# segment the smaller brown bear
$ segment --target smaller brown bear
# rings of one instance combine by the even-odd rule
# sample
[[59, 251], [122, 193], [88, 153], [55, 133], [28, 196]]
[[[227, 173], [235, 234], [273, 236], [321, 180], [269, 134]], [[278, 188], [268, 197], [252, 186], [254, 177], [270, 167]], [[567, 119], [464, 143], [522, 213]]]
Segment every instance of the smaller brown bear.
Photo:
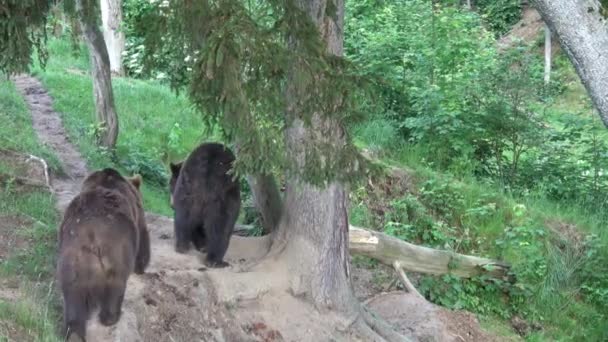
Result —
[[65, 339], [86, 340], [86, 323], [95, 308], [100, 308], [99, 319], [102, 324], [108, 326], [115, 324], [120, 318], [122, 304], [128, 278], [132, 272], [143, 274], [150, 260], [150, 246], [149, 235], [145, 221], [142, 199], [140, 191], [141, 177], [124, 178], [117, 170], [107, 168], [88, 175], [83, 183], [81, 191], [71, 202], [66, 210], [59, 231], [59, 252], [57, 264], [57, 280], [63, 296], [64, 307], [64, 318], [63, 333]]

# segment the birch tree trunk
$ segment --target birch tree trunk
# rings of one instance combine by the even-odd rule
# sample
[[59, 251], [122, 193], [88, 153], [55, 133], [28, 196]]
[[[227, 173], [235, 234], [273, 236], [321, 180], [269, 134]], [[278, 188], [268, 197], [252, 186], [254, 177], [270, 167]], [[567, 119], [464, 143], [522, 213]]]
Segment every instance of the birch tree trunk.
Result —
[[551, 65], [552, 61], [550, 60], [552, 59], [551, 54], [551, 33], [550, 29], [546, 24], [545, 27], [545, 59], [544, 78], [544, 82], [546, 86], [550, 83]]
[[76, 9], [83, 36], [89, 51], [92, 70], [93, 92], [96, 111], [97, 121], [100, 126], [99, 143], [100, 145], [111, 149], [115, 147], [119, 130], [117, 114], [115, 109], [111, 79], [110, 64], [108, 54], [103, 36], [97, 25], [97, 14], [95, 13], [96, 7], [87, 0], [76, 0]]
[[125, 38], [124, 33], [119, 29], [122, 22], [123, 15], [122, 10], [122, 0], [101, 0], [100, 2], [102, 22], [103, 29], [103, 33], [107, 48], [110, 62], [111, 71], [117, 74], [121, 75], [123, 74], [122, 55], [125, 49]]
[[600, 3], [596, 0], [532, 0], [532, 4], [536, 7], [544, 21], [551, 29], [558, 39], [562, 48], [570, 59], [596, 107], [605, 126], [608, 127], [608, 31], [606, 20], [600, 12]]

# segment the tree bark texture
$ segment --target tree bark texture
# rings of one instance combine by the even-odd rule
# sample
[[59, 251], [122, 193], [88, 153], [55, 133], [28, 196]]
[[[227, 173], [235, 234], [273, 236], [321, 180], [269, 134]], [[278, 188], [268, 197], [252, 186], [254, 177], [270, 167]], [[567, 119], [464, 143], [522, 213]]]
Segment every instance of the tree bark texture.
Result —
[[269, 234], [273, 232], [277, 226], [281, 217], [282, 207], [282, 201], [278, 187], [275, 178], [271, 175], [260, 174], [256, 175], [248, 175], [247, 180], [250, 186], [252, 192], [254, 204], [262, 218], [262, 225], [264, 234]]
[[124, 34], [120, 29], [123, 17], [122, 8], [122, 0], [101, 0], [100, 2], [102, 22], [103, 29], [103, 33], [107, 48], [110, 62], [111, 71], [117, 74], [121, 75], [123, 74], [122, 55], [125, 49], [125, 38]]
[[[351, 288], [348, 254], [348, 239], [347, 194], [343, 185], [333, 181], [323, 188], [316, 187], [305, 182], [298, 175], [291, 175], [286, 186], [283, 214], [274, 241], [275, 246], [285, 244], [284, 254], [292, 277], [290, 284], [294, 295], [307, 297], [319, 309], [335, 310], [346, 316], [357, 316], [360, 308]], [[302, 65], [297, 61], [293, 61], [290, 79], [286, 92], [287, 102], [287, 115], [290, 125], [286, 130], [286, 144], [289, 157], [296, 168], [303, 169], [305, 164], [305, 147], [328, 143], [335, 145], [344, 144], [344, 134], [338, 122], [318, 113], [314, 114], [309, 125], [305, 124], [301, 117], [301, 112], [296, 103], [298, 98], [306, 96], [306, 86], [295, 81], [294, 76]], [[330, 54], [341, 56], [343, 52], [343, 34], [344, 4], [342, 0], [298, 0], [294, 2], [306, 13], [316, 26]], [[328, 5], [336, 9], [335, 14], [331, 18], [326, 15], [326, 7], [329, 1], [334, 1]], [[293, 38], [291, 44], [300, 44]]]
[[608, 127], [608, 30], [605, 19], [600, 13], [600, 6], [598, 0], [531, 0], [539, 12], [544, 21], [551, 29], [558, 39], [562, 48], [570, 59], [596, 107], [605, 126]]
[[93, 92], [97, 117], [97, 121], [101, 129], [100, 135], [98, 143], [103, 146], [109, 148], [114, 148], [118, 137], [119, 127], [117, 115], [114, 102], [111, 78], [110, 65], [108, 54], [103, 36], [97, 25], [94, 14], [90, 12], [92, 8], [86, 8], [87, 4], [85, 0], [76, 0], [76, 7], [78, 18], [85, 41], [88, 48], [91, 62], [92, 70]]

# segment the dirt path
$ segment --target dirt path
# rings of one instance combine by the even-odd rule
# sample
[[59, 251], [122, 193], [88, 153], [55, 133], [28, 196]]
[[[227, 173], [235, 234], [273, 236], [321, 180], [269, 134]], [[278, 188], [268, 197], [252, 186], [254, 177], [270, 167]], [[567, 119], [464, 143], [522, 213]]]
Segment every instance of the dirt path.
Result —
[[34, 128], [40, 141], [52, 149], [60, 160], [63, 166], [64, 175], [58, 174], [52, 174], [52, 180], [51, 185], [57, 199], [57, 207], [60, 212], [63, 212], [71, 200], [79, 191], [80, 185], [88, 173], [86, 163], [80, 154], [68, 139], [61, 119], [58, 113], [53, 110], [51, 97], [38, 80], [28, 75], [19, 75], [14, 78], [14, 82], [18, 90], [24, 98], [30, 109]]
[[[337, 326], [344, 323], [327, 314], [322, 314], [302, 300], [294, 297], [275, 284], [284, 285], [286, 275], [275, 270], [284, 268], [272, 263], [247, 273], [242, 265], [260, 260], [268, 249], [270, 239], [266, 237], [254, 238], [233, 236], [225, 259], [233, 266], [225, 269], [204, 269], [198, 254], [193, 251], [186, 255], [174, 253], [172, 240], [173, 224], [172, 219], [146, 212], [146, 219], [150, 233], [152, 255], [150, 265], [144, 275], [132, 275], [129, 279], [120, 321], [111, 328], [102, 327], [94, 318], [88, 322], [87, 341], [123, 341], [127, 342], [188, 341], [228, 342], [253, 341], [361, 341], [357, 338], [338, 330]], [[433, 341], [492, 341], [489, 335], [482, 332], [474, 317], [459, 318], [460, 313], [453, 313], [424, 301], [416, 300], [407, 293], [376, 294], [367, 304], [403, 333], [416, 340]], [[40, 141], [52, 148], [62, 163], [65, 175], [52, 174], [51, 187], [57, 198], [58, 211], [63, 212], [71, 200], [79, 191], [81, 183], [88, 172], [84, 159], [68, 139], [60, 117], [52, 108], [52, 99], [38, 80], [25, 74], [14, 78], [15, 83], [31, 110], [33, 125]], [[355, 284], [355, 288], [369, 288], [369, 284]], [[370, 292], [365, 297], [374, 296]]]

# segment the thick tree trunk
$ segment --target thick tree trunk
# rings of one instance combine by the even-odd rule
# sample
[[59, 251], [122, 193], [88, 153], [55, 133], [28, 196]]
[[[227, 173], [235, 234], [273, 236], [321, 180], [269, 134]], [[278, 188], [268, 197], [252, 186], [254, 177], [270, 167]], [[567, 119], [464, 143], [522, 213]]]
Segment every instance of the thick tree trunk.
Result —
[[101, 0], [100, 2], [103, 31], [103, 33], [107, 48], [110, 62], [111, 71], [117, 74], [121, 75], [123, 74], [122, 55], [125, 48], [125, 38], [124, 33], [119, 29], [122, 22], [123, 15], [122, 10], [122, 0]]
[[561, 46], [573, 64], [600, 115], [605, 126], [608, 127], [608, 30], [605, 19], [600, 12], [600, 6], [598, 0], [531, 0], [539, 12], [545, 23], [550, 27], [552, 32], [557, 36]]
[[544, 45], [545, 51], [545, 59], [544, 78], [544, 82], [546, 86], [550, 83], [551, 65], [551, 33], [550, 29], [546, 24], [545, 26], [545, 41]]
[[[356, 315], [356, 302], [349, 279], [347, 198], [344, 185], [334, 182], [323, 188], [318, 188], [306, 183], [298, 176], [291, 176], [286, 187], [284, 214], [275, 240], [285, 242], [286, 246], [285, 252], [293, 279], [291, 285], [294, 294], [307, 296], [319, 309], [337, 310], [348, 315]], [[287, 114], [292, 123], [286, 131], [286, 144], [289, 157], [297, 169], [302, 170], [305, 166], [305, 150], [320, 143], [341, 144], [342, 137], [340, 125], [331, 119], [315, 113], [308, 127], [301, 118], [301, 112], [296, 103], [300, 97], [306, 96], [305, 85], [298, 82], [291, 82], [286, 93], [288, 105]], [[325, 16], [327, 1], [319, 0], [296, 0], [297, 4], [317, 26], [325, 41], [329, 52], [335, 55], [342, 55], [343, 47], [343, 20], [344, 8], [342, 0], [334, 1], [337, 8], [336, 20]], [[294, 60], [291, 80], [302, 66]], [[332, 132], [328, 135], [323, 136], [317, 132]], [[299, 44], [294, 38], [292, 44]]]
[[[273, 250], [280, 252], [288, 267], [289, 285], [293, 295], [305, 298], [310, 301], [321, 311], [331, 310], [344, 319], [345, 324], [341, 329], [354, 328], [355, 333], [370, 341], [401, 341], [406, 340], [363, 310], [353, 293], [350, 278], [348, 243], [347, 193], [343, 184], [334, 181], [321, 188], [306, 183], [297, 172], [290, 174], [286, 188], [283, 215], [274, 237]], [[297, 171], [305, 169], [307, 152], [323, 146], [343, 146], [345, 142], [343, 129], [338, 121], [320, 113], [313, 114], [309, 122], [305, 124], [298, 102], [310, 94], [307, 82], [298, 82], [297, 74], [302, 65], [299, 61], [293, 59], [286, 94], [288, 127], [285, 132], [288, 157]], [[343, 55], [344, 0], [296, 0], [295, 4], [308, 15], [317, 28], [330, 54], [339, 56]], [[289, 41], [296, 50], [300, 43], [295, 36]]]
[[76, 8], [78, 13], [78, 17], [84, 38], [88, 48], [90, 57], [92, 70], [93, 92], [98, 123], [101, 129], [98, 143], [108, 148], [114, 148], [116, 143], [119, 130], [118, 121], [114, 103], [109, 58], [103, 36], [97, 25], [94, 14], [91, 7], [84, 7], [88, 5], [85, 0], [76, 0]]
[[278, 224], [281, 217], [282, 205], [282, 201], [275, 178], [271, 175], [250, 175], [246, 177], [252, 192], [254, 204], [262, 218], [262, 225], [264, 234], [269, 234], [274, 231]]

